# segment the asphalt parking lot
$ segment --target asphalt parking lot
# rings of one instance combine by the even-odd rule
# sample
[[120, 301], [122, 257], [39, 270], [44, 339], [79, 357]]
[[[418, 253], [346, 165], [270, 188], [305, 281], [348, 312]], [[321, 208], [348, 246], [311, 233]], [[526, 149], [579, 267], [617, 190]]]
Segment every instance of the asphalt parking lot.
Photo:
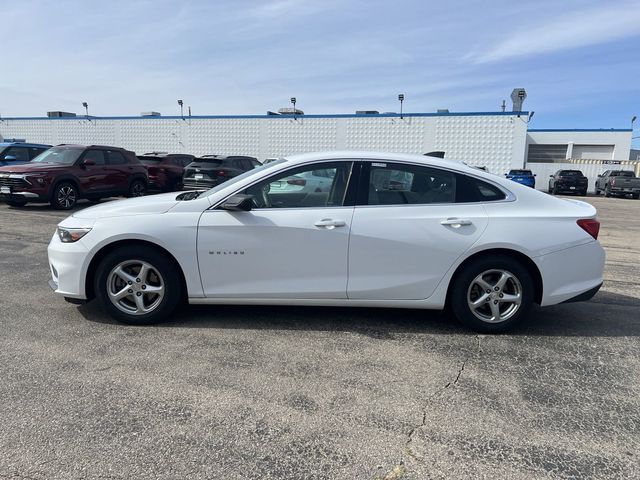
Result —
[[589, 197], [602, 221], [600, 240], [608, 252], [604, 287], [591, 302], [535, 309], [526, 324], [510, 335], [490, 336], [471, 334], [442, 314], [422, 311], [280, 307], [186, 307], [170, 323], [152, 327], [131, 327], [112, 322], [93, 303], [76, 308], [49, 291], [46, 247], [58, 221], [68, 214], [42, 207], [0, 208], [0, 478], [46, 479], [213, 478], [236, 479], [281, 479], [572, 478], [640, 478], [640, 200]]

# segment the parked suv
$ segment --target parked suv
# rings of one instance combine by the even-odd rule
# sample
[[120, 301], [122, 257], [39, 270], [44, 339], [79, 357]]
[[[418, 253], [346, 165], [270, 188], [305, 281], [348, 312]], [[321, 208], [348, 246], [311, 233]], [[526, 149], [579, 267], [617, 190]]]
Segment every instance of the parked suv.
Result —
[[505, 176], [506, 178], [529, 187], [535, 188], [535, 179], [536, 175], [532, 173], [532, 171], [528, 169], [511, 169]]
[[230, 156], [206, 155], [196, 159], [185, 168], [183, 179], [183, 189], [188, 190], [209, 189], [230, 179], [238, 175], [261, 165], [256, 158], [247, 156]]
[[162, 152], [152, 152], [137, 157], [148, 170], [149, 181], [148, 186], [149, 190], [168, 192], [179, 190], [182, 188], [182, 179], [185, 167], [192, 163], [196, 157], [192, 155], [184, 154], [169, 154]]
[[108, 196], [125, 195], [132, 197], [144, 195], [147, 190], [147, 172], [133, 152], [120, 148], [104, 146], [59, 145], [46, 151], [27, 164], [0, 168], [0, 200], [12, 206], [22, 206], [29, 202], [49, 202], [54, 208], [69, 209], [73, 208], [80, 197], [95, 200]]
[[50, 145], [25, 143], [17, 141], [6, 141], [4, 142], [0, 142], [0, 166], [9, 166], [22, 164], [30, 161], [37, 156], [51, 147]]
[[567, 193], [577, 193], [583, 196], [586, 196], [588, 187], [588, 178], [579, 170], [559, 170], [554, 175], [550, 175], [548, 190], [549, 193], [557, 194], [562, 192]]

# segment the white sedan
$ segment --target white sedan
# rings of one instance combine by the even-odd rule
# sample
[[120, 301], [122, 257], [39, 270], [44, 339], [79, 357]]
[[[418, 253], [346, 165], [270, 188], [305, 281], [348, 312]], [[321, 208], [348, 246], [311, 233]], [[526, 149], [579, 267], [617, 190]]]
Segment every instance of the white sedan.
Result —
[[[441, 309], [448, 305], [459, 321], [480, 332], [501, 332], [521, 321], [534, 302], [543, 306], [589, 299], [599, 290], [603, 280], [604, 252], [597, 239], [599, 227], [595, 209], [587, 203], [556, 198], [458, 162], [416, 155], [359, 152], [333, 152], [292, 156], [251, 170], [206, 192], [173, 193], [116, 201], [78, 211], [60, 223], [48, 247], [52, 289], [74, 304], [97, 298], [111, 316], [131, 324], [149, 324], [168, 318], [183, 299], [193, 304], [231, 304], [353, 306]], [[331, 178], [331, 187], [322, 192], [272, 189], [272, 184], [311, 172]]]

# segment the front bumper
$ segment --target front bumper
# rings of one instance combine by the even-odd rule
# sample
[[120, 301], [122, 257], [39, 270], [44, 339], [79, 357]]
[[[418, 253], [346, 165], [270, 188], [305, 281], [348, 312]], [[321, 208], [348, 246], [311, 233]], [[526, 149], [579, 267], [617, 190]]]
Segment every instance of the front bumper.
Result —
[[89, 254], [89, 250], [85, 247], [81, 240], [73, 243], [62, 243], [55, 232], [47, 249], [51, 274], [51, 278], [49, 282], [50, 287], [58, 294], [65, 297], [82, 300], [86, 299], [85, 278], [86, 266], [85, 264]]

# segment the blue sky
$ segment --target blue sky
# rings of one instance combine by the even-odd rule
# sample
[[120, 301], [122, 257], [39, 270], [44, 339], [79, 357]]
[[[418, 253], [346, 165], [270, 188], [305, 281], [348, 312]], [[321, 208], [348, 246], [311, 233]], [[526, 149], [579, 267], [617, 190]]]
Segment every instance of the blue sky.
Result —
[[298, 106], [308, 113], [350, 113], [357, 109], [397, 111], [397, 93], [406, 94], [405, 111], [427, 112], [446, 107], [453, 111], [495, 111], [515, 86], [527, 88], [525, 108], [536, 112], [531, 125], [538, 128], [629, 128], [631, 115], [640, 115], [640, 1], [538, 0], [534, 2], [450, 0], [446, 2], [353, 0], [175, 1], [162, 0], [56, 1], [0, 0], [3, 66], [0, 84], [0, 114], [4, 116], [42, 115], [48, 110], [82, 111], [81, 101], [87, 101], [93, 115], [134, 115], [152, 109], [167, 115], [178, 113], [177, 98], [182, 98], [195, 114], [255, 114], [287, 105], [289, 97], [297, 96]]

